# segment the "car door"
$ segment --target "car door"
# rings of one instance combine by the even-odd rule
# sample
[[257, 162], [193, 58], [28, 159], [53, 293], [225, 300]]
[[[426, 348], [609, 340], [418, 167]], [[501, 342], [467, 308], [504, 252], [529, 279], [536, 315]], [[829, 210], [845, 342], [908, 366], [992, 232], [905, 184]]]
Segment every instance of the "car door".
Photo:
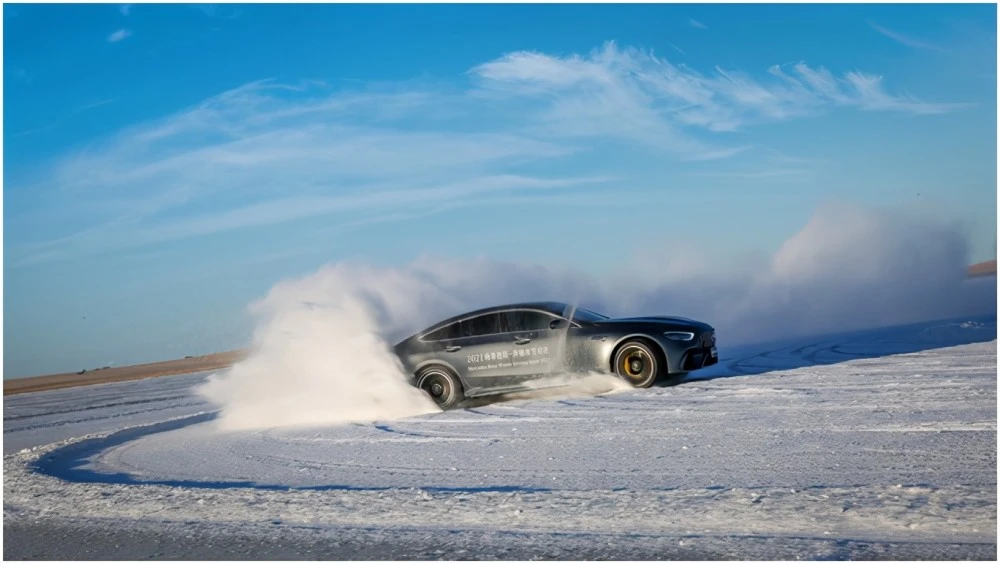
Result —
[[[507, 319], [509, 342], [511, 349], [511, 372], [515, 381], [522, 382], [546, 376], [560, 371], [562, 364], [562, 346], [565, 337], [565, 320], [558, 316], [538, 310], [519, 309], [503, 312]], [[558, 320], [564, 323], [563, 327], [551, 329], [552, 322]]]
[[504, 377], [509, 376], [509, 359], [503, 354], [507, 349], [503, 333], [502, 319], [499, 313], [487, 313], [459, 321], [458, 336], [443, 343], [445, 347], [442, 353], [451, 365], [457, 369], [466, 385], [466, 395], [472, 395], [494, 387], [503, 386]]

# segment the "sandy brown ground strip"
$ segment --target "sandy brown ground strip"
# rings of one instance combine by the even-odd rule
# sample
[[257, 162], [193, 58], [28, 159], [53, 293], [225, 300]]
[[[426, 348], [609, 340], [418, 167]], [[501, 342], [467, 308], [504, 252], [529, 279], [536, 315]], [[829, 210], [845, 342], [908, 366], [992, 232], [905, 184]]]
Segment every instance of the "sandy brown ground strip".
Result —
[[245, 357], [247, 351], [237, 350], [175, 360], [97, 370], [81, 373], [68, 373], [4, 380], [3, 393], [7, 395], [56, 389], [77, 386], [116, 382], [223, 369], [230, 366]]

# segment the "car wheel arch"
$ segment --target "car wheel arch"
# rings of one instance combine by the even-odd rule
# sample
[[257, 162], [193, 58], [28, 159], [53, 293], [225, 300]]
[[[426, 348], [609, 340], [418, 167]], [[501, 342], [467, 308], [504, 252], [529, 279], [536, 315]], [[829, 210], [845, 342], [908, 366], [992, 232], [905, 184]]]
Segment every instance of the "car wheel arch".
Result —
[[416, 384], [417, 375], [429, 367], [438, 366], [444, 368], [453, 373], [463, 387], [463, 388], [468, 389], [468, 384], [462, 376], [461, 372], [448, 362], [443, 360], [434, 358], [426, 360], [413, 367], [410, 377], [414, 380], [414, 384]]
[[[459, 375], [447, 367], [445, 363], [425, 363], [423, 367], [416, 372], [415, 379], [415, 386], [430, 397], [440, 409], [446, 410], [461, 406], [466, 398], [464, 391], [465, 387]], [[431, 386], [424, 388], [425, 380]]]
[[663, 345], [647, 333], [634, 333], [622, 337], [616, 340], [606, 361], [606, 365], [613, 374], [615, 371], [615, 359], [618, 352], [622, 346], [627, 342], [637, 340], [645, 342], [652, 350], [660, 355], [659, 359], [662, 363], [663, 375], [670, 374], [668, 355]]

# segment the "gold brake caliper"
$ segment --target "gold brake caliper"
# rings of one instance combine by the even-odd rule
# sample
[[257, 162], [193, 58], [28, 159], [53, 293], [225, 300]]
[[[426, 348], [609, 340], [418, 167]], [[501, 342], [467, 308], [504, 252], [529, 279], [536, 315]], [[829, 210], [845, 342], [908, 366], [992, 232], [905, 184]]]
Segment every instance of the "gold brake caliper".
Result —
[[632, 367], [632, 359], [639, 354], [637, 353], [630, 353], [625, 359], [625, 369], [626, 373], [630, 376], [636, 376], [640, 373], [633, 372]]

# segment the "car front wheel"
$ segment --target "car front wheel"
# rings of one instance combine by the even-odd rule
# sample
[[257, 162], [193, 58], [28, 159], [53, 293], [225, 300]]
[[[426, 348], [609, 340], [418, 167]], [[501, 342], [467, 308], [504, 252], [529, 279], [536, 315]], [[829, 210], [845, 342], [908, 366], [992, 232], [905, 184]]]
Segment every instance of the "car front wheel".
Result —
[[442, 410], [447, 410], [457, 405], [464, 400], [464, 396], [461, 383], [458, 378], [450, 369], [440, 366], [431, 366], [420, 371], [417, 376], [417, 387], [429, 395]]
[[665, 372], [665, 365], [662, 361], [660, 356], [651, 346], [640, 340], [632, 340], [623, 344], [617, 351], [614, 358], [614, 371], [621, 378], [636, 388], [647, 388], [653, 385], [661, 374], [661, 372]]

